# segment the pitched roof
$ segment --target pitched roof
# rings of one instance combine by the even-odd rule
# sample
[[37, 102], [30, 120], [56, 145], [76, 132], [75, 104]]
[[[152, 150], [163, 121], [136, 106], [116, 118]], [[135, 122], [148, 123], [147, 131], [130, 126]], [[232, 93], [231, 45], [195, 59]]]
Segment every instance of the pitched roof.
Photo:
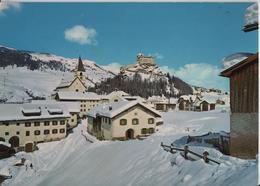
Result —
[[111, 98], [111, 97], [116, 96], [122, 96], [120, 97], [125, 96], [129, 96], [129, 94], [123, 91], [114, 91], [109, 94], [107, 96]]
[[79, 57], [78, 62], [77, 71], [85, 72], [84, 66], [82, 61], [81, 58], [82, 57]]
[[147, 109], [158, 116], [161, 117], [161, 114], [157, 111], [142, 103], [137, 101], [122, 101], [118, 102], [115, 102], [107, 104], [100, 105], [90, 110], [87, 114], [88, 116], [96, 118], [97, 115], [105, 116], [106, 117], [113, 118], [126, 110], [134, 106], [139, 105]]
[[66, 106], [69, 112], [79, 113], [80, 111], [80, 103], [73, 101], [64, 101], [48, 100], [32, 100], [31, 104], [44, 104], [53, 105], [57, 105], [62, 106], [60, 107]]
[[60, 100], [98, 100], [103, 99], [103, 96], [101, 95], [99, 95], [93, 92], [83, 92], [85, 93], [81, 92], [67, 91], [59, 91], [58, 93], [57, 91], [57, 96], [58, 96]]
[[60, 105], [56, 105], [45, 103], [33, 104], [29, 103], [25, 103], [23, 104], [0, 104], [0, 121], [11, 121], [30, 120], [39, 119], [60, 118], [66, 118], [70, 117], [67, 107]]
[[76, 81], [77, 78], [82, 84], [85, 88], [86, 88], [85, 84], [79, 79], [81, 78], [75, 77], [69, 77], [62, 79], [61, 83], [55, 88], [58, 89], [70, 87], [73, 82]]
[[220, 73], [220, 76], [226, 77], [230, 77], [234, 71], [236, 71], [247, 65], [251, 63], [258, 62], [258, 53], [255, 53], [257, 54], [252, 55], [240, 62], [232, 66], [225, 70]]

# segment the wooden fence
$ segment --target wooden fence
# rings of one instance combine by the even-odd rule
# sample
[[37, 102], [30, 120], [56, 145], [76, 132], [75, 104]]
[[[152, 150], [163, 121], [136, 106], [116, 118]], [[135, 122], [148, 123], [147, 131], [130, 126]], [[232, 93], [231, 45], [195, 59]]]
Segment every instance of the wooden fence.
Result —
[[189, 159], [188, 157], [188, 153], [192, 154], [198, 157], [203, 159], [206, 162], [204, 163], [209, 163], [210, 161], [216, 163], [216, 164], [220, 164], [220, 163], [208, 157], [209, 153], [206, 151], [203, 152], [203, 155], [201, 155], [190, 150], [189, 149], [187, 145], [186, 144], [182, 150], [182, 148], [178, 148], [171, 145], [172, 146], [168, 145], [164, 145], [162, 141], [161, 144], [161, 145], [165, 151], [169, 152], [173, 154], [174, 154], [178, 151], [183, 152], [184, 154], [184, 158], [188, 160]]

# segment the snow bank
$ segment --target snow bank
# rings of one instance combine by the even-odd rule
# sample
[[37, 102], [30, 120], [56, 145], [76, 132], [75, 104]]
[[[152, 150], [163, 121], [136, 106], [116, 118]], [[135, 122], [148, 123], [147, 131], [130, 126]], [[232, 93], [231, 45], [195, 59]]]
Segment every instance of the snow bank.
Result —
[[[13, 179], [4, 181], [4, 185], [38, 185], [42, 186], [55, 185], [111, 185], [115, 186], [128, 185], [144, 185], [155, 186], [159, 185], [163, 186], [174, 185], [183, 186], [208, 185], [217, 186], [222, 185], [227, 186], [232, 185], [236, 186], [253, 185], [257, 185], [257, 169], [258, 161], [254, 160], [249, 161], [225, 156], [214, 149], [207, 147], [191, 147], [195, 152], [200, 152], [206, 149], [210, 155], [222, 163], [220, 165], [210, 164], [205, 164], [203, 160], [191, 161], [187, 161], [178, 153], [173, 155], [164, 151], [160, 146], [160, 142], [169, 143], [188, 134], [193, 135], [197, 133], [202, 133], [209, 132], [209, 128], [215, 131], [229, 131], [229, 114], [217, 112], [169, 112], [163, 114], [165, 124], [159, 128], [160, 132], [156, 133], [144, 140], [116, 141], [96, 141], [93, 143], [88, 143], [81, 134], [82, 129], [85, 134], [86, 128], [86, 121], [64, 140], [54, 142], [39, 144], [39, 150], [32, 153], [19, 153], [16, 158], [12, 157], [5, 160], [0, 160], [0, 167], [4, 165], [6, 166], [10, 164], [23, 156], [29, 161], [33, 163], [35, 170], [26, 170], [21, 166], [19, 170], [12, 167]], [[189, 127], [189, 132], [185, 129]]]

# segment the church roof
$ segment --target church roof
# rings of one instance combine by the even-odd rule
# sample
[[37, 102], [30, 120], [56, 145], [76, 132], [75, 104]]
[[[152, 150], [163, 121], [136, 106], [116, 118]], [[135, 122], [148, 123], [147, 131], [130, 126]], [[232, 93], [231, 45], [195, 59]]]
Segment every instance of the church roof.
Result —
[[79, 57], [78, 64], [77, 71], [85, 72], [85, 71], [82, 60], [81, 61], [81, 57]]

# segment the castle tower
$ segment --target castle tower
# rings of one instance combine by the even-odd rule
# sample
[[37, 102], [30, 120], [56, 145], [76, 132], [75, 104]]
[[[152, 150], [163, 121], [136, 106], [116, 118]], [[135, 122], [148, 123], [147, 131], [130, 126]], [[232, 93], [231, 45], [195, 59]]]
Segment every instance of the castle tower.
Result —
[[85, 71], [82, 60], [81, 61], [81, 57], [79, 57], [78, 61], [78, 65], [75, 70], [75, 76], [79, 78], [80, 80], [84, 82], [86, 78], [84, 74]]
[[155, 65], [155, 62], [154, 57], [150, 56], [144, 56], [144, 54], [143, 53], [139, 53], [137, 56], [137, 63], [141, 65]]

